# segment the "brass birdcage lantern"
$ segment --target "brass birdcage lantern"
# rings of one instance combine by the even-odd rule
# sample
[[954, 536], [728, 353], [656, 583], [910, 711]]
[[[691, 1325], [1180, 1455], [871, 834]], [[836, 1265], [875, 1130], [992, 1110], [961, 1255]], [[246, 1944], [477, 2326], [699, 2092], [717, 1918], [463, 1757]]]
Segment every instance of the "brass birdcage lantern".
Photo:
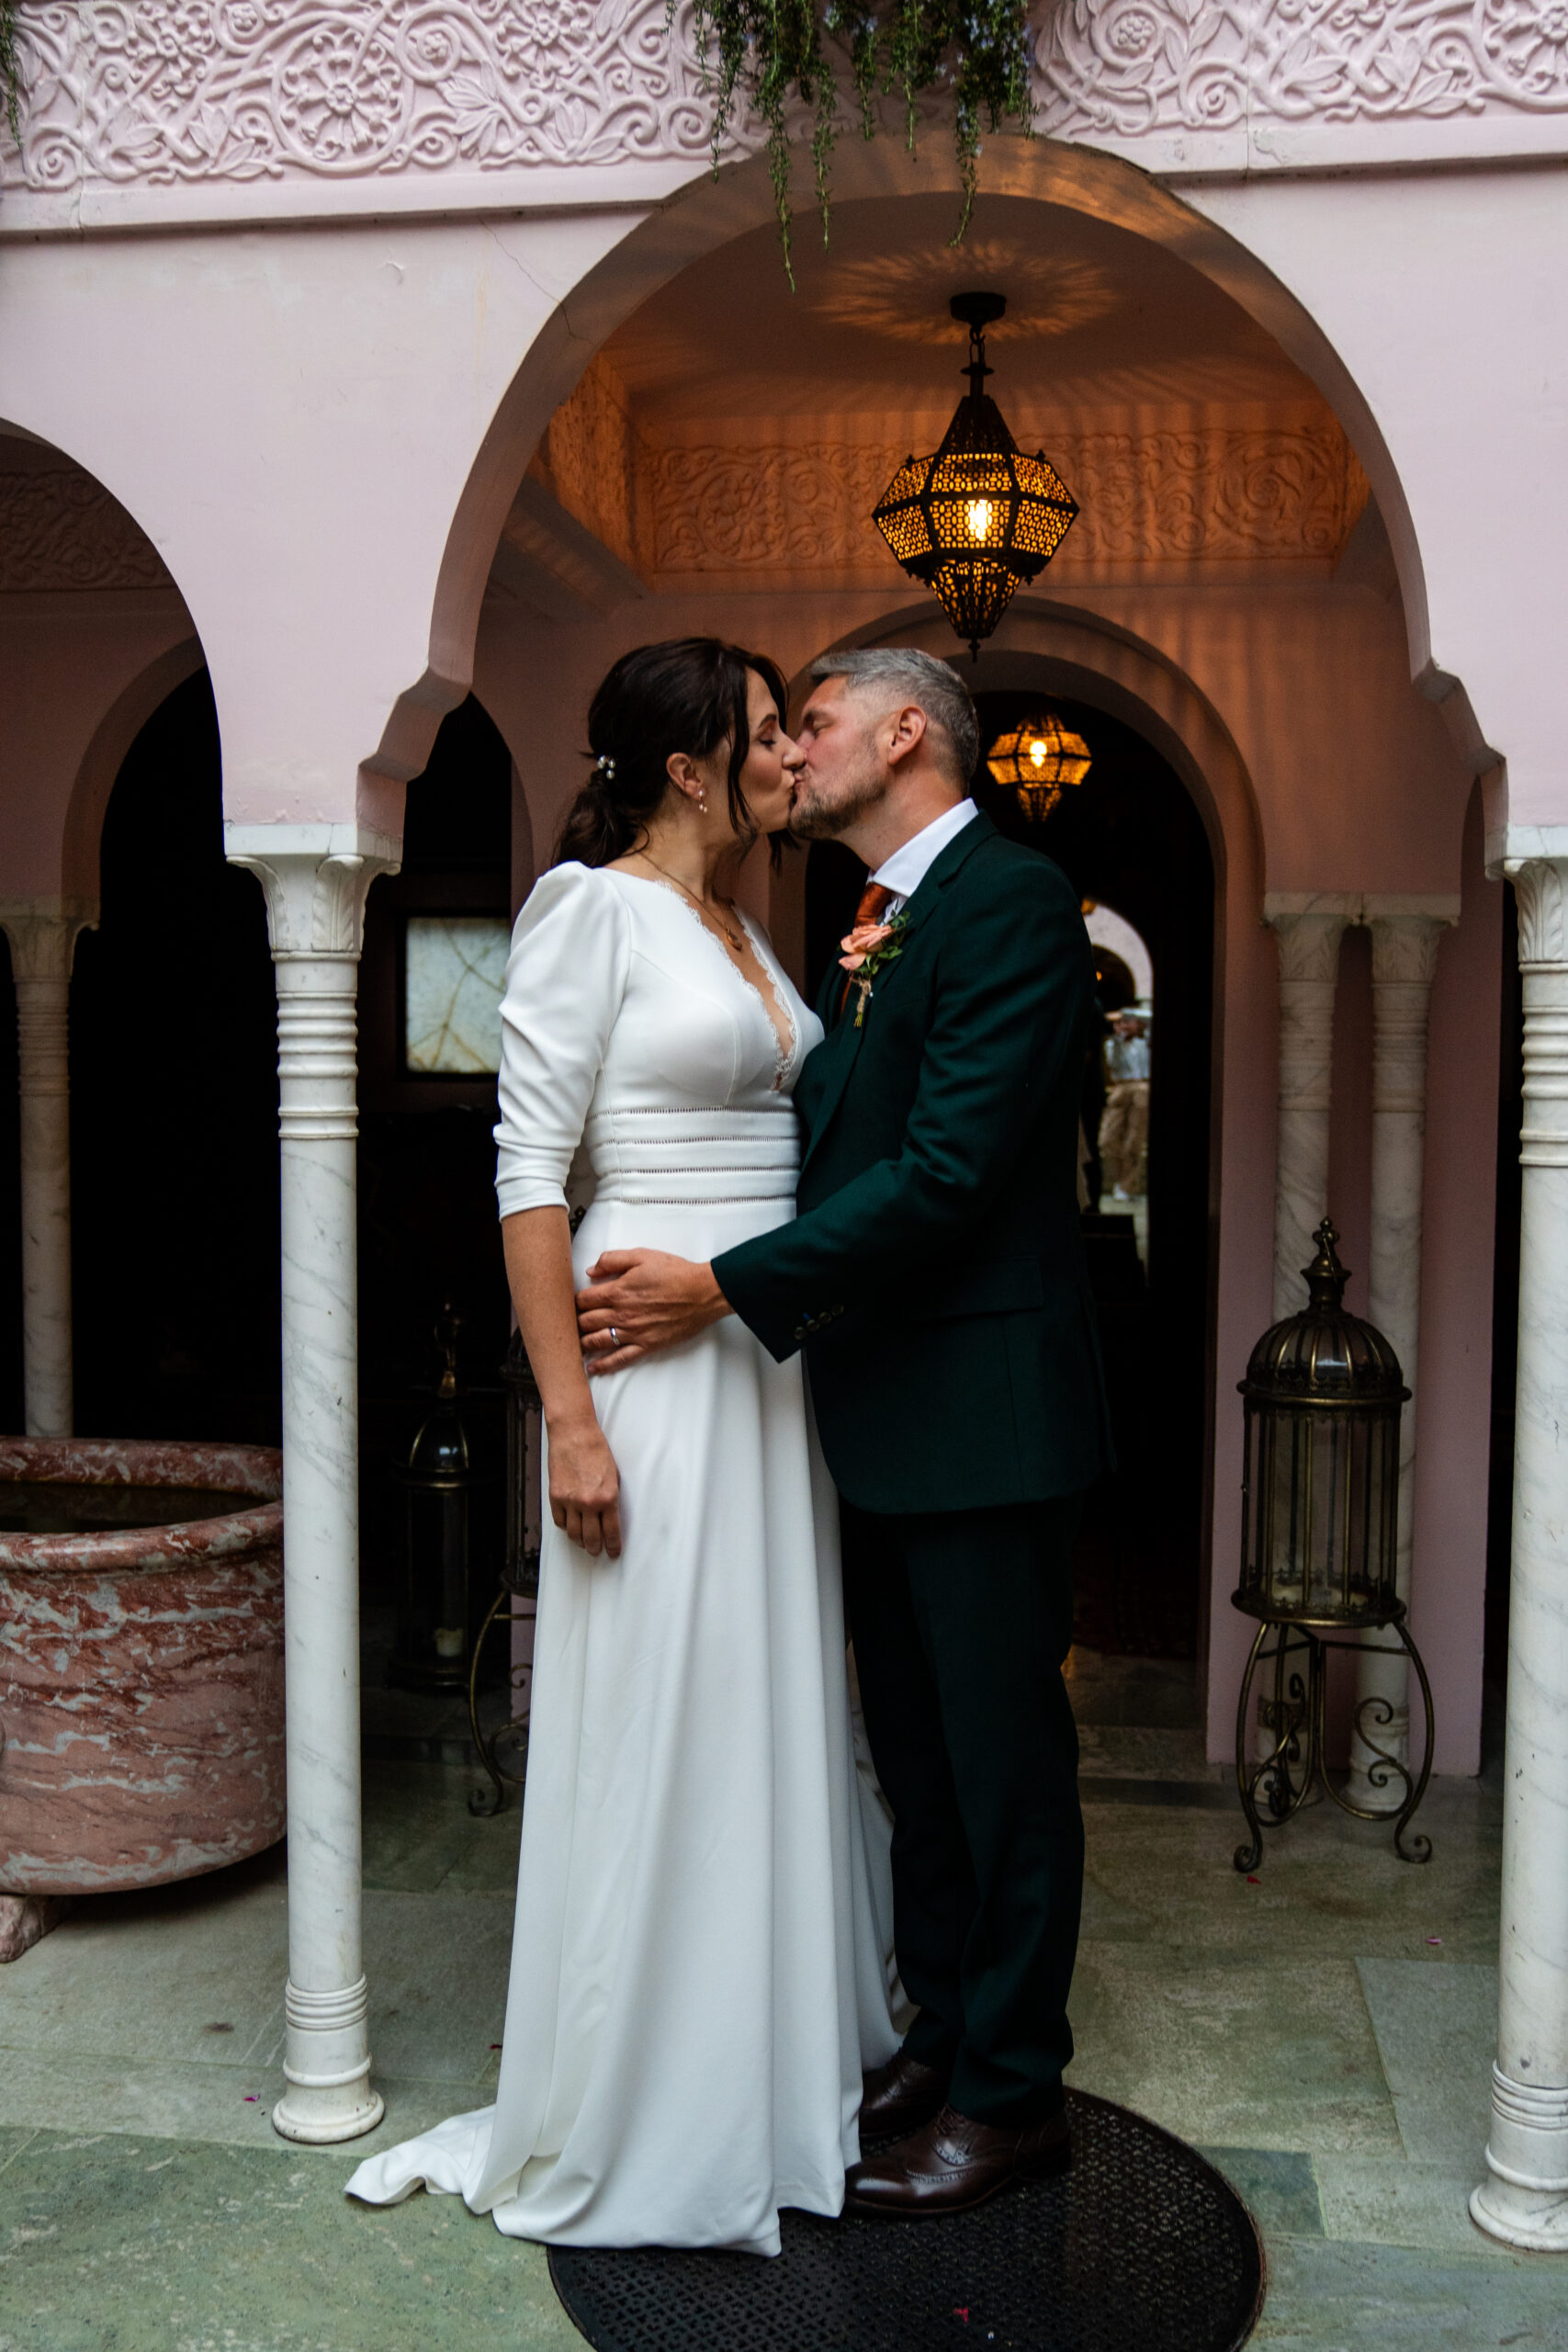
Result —
[[953, 297], [951, 314], [969, 326], [969, 392], [962, 399], [939, 449], [927, 457], [908, 456], [874, 511], [874, 519], [901, 567], [934, 592], [957, 633], [977, 661], [980, 639], [990, 637], [1017, 588], [1043, 571], [1080, 510], [1042, 450], [1031, 457], [1020, 450], [996, 402], [986, 393], [985, 329], [1006, 312], [1006, 297], [979, 291]]
[[1012, 788], [1024, 813], [1035, 821], [1043, 821], [1060, 800], [1063, 789], [1080, 786], [1089, 772], [1091, 759], [1086, 741], [1067, 729], [1055, 713], [1047, 710], [997, 736], [986, 759], [989, 774], [999, 786]]
[[[1429, 1840], [1404, 1837], [1430, 1777], [1433, 1724], [1430, 1688], [1396, 1588], [1400, 1416], [1410, 1393], [1387, 1338], [1343, 1305], [1348, 1274], [1337, 1257], [1335, 1227], [1325, 1218], [1317, 1230], [1318, 1254], [1303, 1272], [1310, 1295], [1306, 1309], [1269, 1329], [1254, 1350], [1240, 1391], [1245, 1400], [1242, 1561], [1234, 1606], [1259, 1621], [1243, 1681], [1235, 1731], [1238, 1789], [1252, 1836], [1235, 1856], [1237, 1870], [1252, 1871], [1262, 1858], [1262, 1827], [1290, 1819], [1317, 1782], [1345, 1810], [1365, 1819], [1395, 1818], [1394, 1848], [1404, 1860], [1429, 1860]], [[1416, 1666], [1426, 1708], [1426, 1755], [1418, 1779], [1373, 1736], [1393, 1719], [1388, 1700], [1373, 1695], [1358, 1709], [1358, 1728], [1374, 1760], [1368, 1774], [1374, 1788], [1403, 1786], [1397, 1803], [1374, 1810], [1356, 1805], [1329, 1781], [1325, 1761], [1326, 1653], [1334, 1649], [1396, 1648], [1365, 1637], [1385, 1628]], [[1258, 1753], [1248, 1758], [1252, 1695], [1261, 1671], [1266, 1689], [1258, 1700]]]
[[472, 1565], [476, 1504], [487, 1480], [475, 1467], [458, 1401], [457, 1336], [461, 1320], [447, 1301], [434, 1332], [443, 1363], [434, 1407], [422, 1422], [406, 1459], [392, 1473], [400, 1494], [397, 1628], [387, 1679], [395, 1686], [425, 1690], [460, 1690], [468, 1682], [475, 1608]]

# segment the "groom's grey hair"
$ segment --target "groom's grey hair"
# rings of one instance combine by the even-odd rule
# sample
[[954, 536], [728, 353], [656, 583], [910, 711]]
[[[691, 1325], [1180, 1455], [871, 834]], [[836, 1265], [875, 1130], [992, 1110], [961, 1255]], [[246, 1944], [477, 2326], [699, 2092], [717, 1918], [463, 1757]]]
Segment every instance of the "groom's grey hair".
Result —
[[822, 656], [811, 663], [809, 674], [814, 681], [842, 675], [854, 692], [884, 692], [897, 705], [913, 703], [922, 710], [936, 737], [935, 748], [949, 752], [959, 789], [967, 791], [979, 756], [979, 725], [974, 701], [961, 677], [949, 663], [917, 649], [894, 647], [847, 650]]

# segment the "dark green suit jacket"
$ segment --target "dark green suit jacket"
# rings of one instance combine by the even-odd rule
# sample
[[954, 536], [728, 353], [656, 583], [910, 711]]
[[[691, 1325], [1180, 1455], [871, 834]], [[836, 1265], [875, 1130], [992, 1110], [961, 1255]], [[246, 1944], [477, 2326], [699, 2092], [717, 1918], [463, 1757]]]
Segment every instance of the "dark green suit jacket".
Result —
[[805, 1063], [795, 1091], [804, 1149], [795, 1221], [718, 1256], [713, 1269], [728, 1303], [780, 1362], [804, 1346], [821, 1442], [840, 1493], [862, 1509], [881, 1513], [964, 1510], [1066, 1495], [1089, 1486], [1110, 1456], [1105, 1405], [1077, 1199], [1077, 1147], [1083, 1059], [1093, 984], [1091, 955], [1074, 888], [1050, 860], [1004, 839], [982, 813], [944, 848], [908, 903], [902, 954], [877, 974], [858, 1030], [853, 992], [840, 1018], [843, 974], [831, 966], [818, 1006], [829, 1034]]

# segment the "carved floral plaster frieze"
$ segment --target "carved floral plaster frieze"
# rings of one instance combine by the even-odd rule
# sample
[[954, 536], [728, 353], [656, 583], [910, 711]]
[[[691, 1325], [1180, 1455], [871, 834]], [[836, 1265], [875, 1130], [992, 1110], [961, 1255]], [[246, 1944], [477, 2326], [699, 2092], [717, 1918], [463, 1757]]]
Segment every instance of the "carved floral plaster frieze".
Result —
[[101, 484], [77, 468], [59, 467], [0, 474], [0, 593], [122, 588], [161, 588], [170, 585], [168, 573], [151, 541]]
[[[1327, 424], [1262, 430], [1215, 427], [1054, 435], [1049, 452], [1083, 509], [1056, 560], [1065, 569], [1112, 563], [1331, 560], [1337, 555], [1367, 496], [1366, 481], [1339, 427]], [[888, 559], [869, 514], [905, 454], [892, 447], [809, 444], [793, 447], [642, 448], [639, 466], [651, 516], [654, 564], [660, 573], [862, 568]]]
[[[24, 130], [21, 155], [0, 136], [0, 183], [15, 191], [7, 220], [23, 229], [28, 198], [118, 197], [229, 188], [235, 217], [255, 216], [260, 185], [351, 193], [354, 181], [448, 182], [442, 201], [482, 202], [497, 175], [644, 164], [699, 168], [710, 153], [711, 109], [684, 4], [668, 32], [665, 0], [30, 0], [20, 14]], [[1246, 168], [1291, 160], [1303, 137], [1327, 134], [1358, 156], [1495, 153], [1563, 143], [1548, 119], [1568, 113], [1568, 0], [1038, 0], [1036, 92], [1039, 127], [1055, 137], [1130, 151], [1153, 169]], [[737, 149], [757, 144], [756, 124], [738, 126]], [[1374, 148], [1355, 135], [1383, 127]]]

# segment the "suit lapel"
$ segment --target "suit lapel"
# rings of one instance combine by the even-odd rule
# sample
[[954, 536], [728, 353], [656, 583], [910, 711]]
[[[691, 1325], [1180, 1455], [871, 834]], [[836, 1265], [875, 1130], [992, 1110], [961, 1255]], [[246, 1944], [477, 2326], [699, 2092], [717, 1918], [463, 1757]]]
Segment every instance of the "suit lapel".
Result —
[[[883, 968], [874, 982], [864, 1022], [857, 1029], [852, 1005], [830, 1027], [820, 1051], [830, 1058], [802, 1165], [802, 1173], [818, 1149], [839, 1109], [873, 1015], [875, 997], [894, 980], [903, 962], [902, 955]], [[936, 858], [904, 909], [904, 939], [906, 944], [940, 902], [943, 891], [977, 848], [997, 831], [983, 811], [971, 820]], [[824, 1001], [830, 1013], [840, 991], [832, 983], [837, 966], [832, 967], [826, 984]]]

